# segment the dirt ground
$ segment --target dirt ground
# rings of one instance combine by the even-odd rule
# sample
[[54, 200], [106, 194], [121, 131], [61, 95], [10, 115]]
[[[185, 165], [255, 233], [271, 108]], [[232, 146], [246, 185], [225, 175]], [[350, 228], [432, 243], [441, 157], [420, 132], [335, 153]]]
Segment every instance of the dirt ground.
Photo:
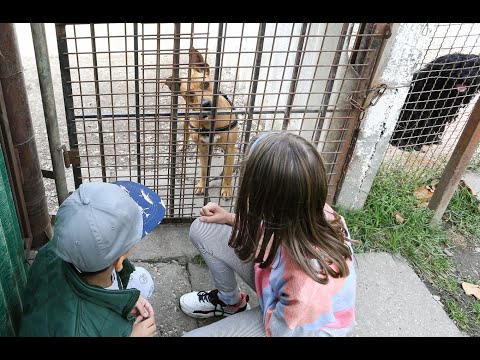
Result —
[[[445, 254], [451, 258], [455, 265], [458, 284], [463, 282], [474, 283], [480, 283], [480, 239], [472, 236], [462, 234], [460, 230], [448, 223], [446, 223], [447, 233], [450, 239], [450, 246], [444, 249]], [[466, 314], [473, 314], [473, 305], [480, 300], [471, 295], [467, 295], [462, 289], [456, 299]], [[477, 321], [473, 328], [468, 331], [469, 335], [474, 336], [480, 336], [480, 322]], [[442, 301], [445, 297], [439, 294]]]

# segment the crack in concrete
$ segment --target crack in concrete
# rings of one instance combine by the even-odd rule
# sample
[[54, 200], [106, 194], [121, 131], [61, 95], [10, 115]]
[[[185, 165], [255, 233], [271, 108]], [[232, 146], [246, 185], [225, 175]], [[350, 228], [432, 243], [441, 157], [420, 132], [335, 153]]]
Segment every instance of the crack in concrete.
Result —
[[189, 263], [193, 260], [193, 256], [192, 258], [182, 255], [183, 256], [169, 257], [161, 257], [149, 259], [133, 258], [129, 258], [133, 262], [141, 262], [150, 264], [159, 263], [171, 263], [175, 261], [176, 262], [183, 266], [187, 265]]
[[367, 162], [368, 166], [367, 171], [364, 172], [361, 177], [360, 182], [359, 191], [362, 191], [363, 185], [368, 176], [368, 173], [372, 166], [372, 161], [376, 153], [377, 149], [378, 146], [382, 137], [386, 130], [386, 122], [382, 122], [382, 127], [378, 141], [375, 141], [375, 144], [373, 148], [373, 151], [371, 152]]

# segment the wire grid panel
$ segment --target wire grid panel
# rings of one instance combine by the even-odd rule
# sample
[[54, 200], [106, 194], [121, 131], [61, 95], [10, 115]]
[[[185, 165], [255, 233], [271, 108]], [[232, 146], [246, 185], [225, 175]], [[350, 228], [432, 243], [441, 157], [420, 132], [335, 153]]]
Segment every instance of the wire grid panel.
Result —
[[454, 149], [475, 104], [479, 97], [480, 85], [480, 23], [437, 23], [427, 25], [426, 30], [431, 33], [431, 40], [423, 58], [412, 77], [409, 91], [390, 141], [383, 164], [387, 168], [399, 167], [408, 169], [410, 175], [420, 178], [443, 170]]
[[[179, 24], [57, 24], [57, 36], [71, 150], [77, 148], [80, 165], [74, 165], [75, 185], [88, 181], [132, 180], [140, 182], [157, 191], [167, 205], [167, 220], [190, 220], [198, 215], [198, 210], [209, 201], [216, 201], [232, 212], [239, 181], [239, 168], [248, 142], [256, 135], [273, 130], [285, 130], [301, 135], [313, 143], [323, 156], [329, 177], [329, 201], [333, 200], [359, 114], [348, 99], [352, 96], [359, 97], [367, 88], [378, 51], [371, 28], [362, 24], [252, 24], [183, 23]], [[235, 133], [232, 154], [225, 142], [224, 150], [217, 146], [208, 146], [207, 184], [203, 194], [195, 194], [200, 177], [199, 148], [192, 139], [207, 145], [220, 137], [219, 132], [208, 132], [213, 125], [210, 119], [226, 119], [227, 132]], [[203, 89], [196, 88], [191, 74], [200, 74], [193, 69], [201, 59], [205, 63], [201, 71]], [[222, 194], [229, 168], [233, 171], [231, 189], [233, 197], [225, 199]], [[228, 156], [234, 156], [233, 166], [223, 163]], [[192, 61], [192, 51], [198, 51], [199, 56]], [[194, 103], [190, 95], [201, 96]], [[196, 132], [202, 125], [207, 133]]]

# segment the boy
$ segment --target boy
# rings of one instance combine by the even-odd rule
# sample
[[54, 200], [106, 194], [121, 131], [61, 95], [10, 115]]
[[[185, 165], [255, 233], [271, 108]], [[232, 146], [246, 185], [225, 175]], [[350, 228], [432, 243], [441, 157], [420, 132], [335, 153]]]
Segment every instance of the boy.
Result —
[[153, 308], [145, 298], [150, 296], [153, 290], [153, 281], [146, 270], [134, 267], [127, 258], [136, 244], [162, 221], [165, 213], [165, 206], [157, 194], [143, 185], [128, 181], [121, 181], [114, 183], [103, 183], [97, 182], [83, 184], [64, 201], [57, 212], [53, 239], [40, 249], [29, 272], [29, 277], [24, 296], [23, 312], [19, 336], [153, 336], [156, 331]]

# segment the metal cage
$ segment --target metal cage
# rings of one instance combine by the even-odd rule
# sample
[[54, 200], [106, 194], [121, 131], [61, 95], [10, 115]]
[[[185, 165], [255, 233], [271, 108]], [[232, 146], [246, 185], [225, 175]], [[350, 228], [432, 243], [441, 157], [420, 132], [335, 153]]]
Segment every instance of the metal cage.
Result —
[[[166, 221], [188, 221], [198, 214], [198, 210], [209, 201], [215, 201], [231, 211], [239, 181], [239, 168], [249, 141], [253, 136], [272, 130], [285, 130], [301, 135], [313, 143], [323, 156], [329, 177], [329, 202], [333, 201], [344, 171], [362, 110], [361, 106], [370, 85], [372, 75], [386, 36], [386, 24], [343, 23], [337, 24], [219, 23], [131, 24], [56, 24], [57, 39], [70, 147], [68, 158], [73, 168], [75, 188], [85, 181], [112, 181], [126, 179], [141, 182], [158, 192], [167, 205]], [[195, 187], [200, 175], [197, 146], [191, 142], [184, 144], [185, 130], [192, 118], [199, 115], [198, 110], [186, 105], [180, 87], [181, 82], [191, 83], [190, 48], [196, 49], [209, 66], [212, 97], [207, 120], [229, 113], [239, 135], [234, 145], [233, 197], [227, 200], [221, 198], [220, 189], [225, 169], [223, 160], [227, 154], [211, 143], [216, 135], [207, 128], [203, 141], [208, 144], [207, 184], [204, 194], [195, 196]], [[222, 96], [233, 104], [226, 109], [218, 107]]]
[[[412, 77], [409, 91], [390, 141], [383, 163], [386, 168], [398, 167], [408, 169], [410, 176], [420, 177], [441, 173], [452, 154], [480, 93], [480, 24], [472, 23], [436, 23], [427, 25], [425, 31], [431, 32], [430, 41], [421, 62], [417, 64], [416, 70]], [[480, 154], [477, 148], [477, 159]]]

